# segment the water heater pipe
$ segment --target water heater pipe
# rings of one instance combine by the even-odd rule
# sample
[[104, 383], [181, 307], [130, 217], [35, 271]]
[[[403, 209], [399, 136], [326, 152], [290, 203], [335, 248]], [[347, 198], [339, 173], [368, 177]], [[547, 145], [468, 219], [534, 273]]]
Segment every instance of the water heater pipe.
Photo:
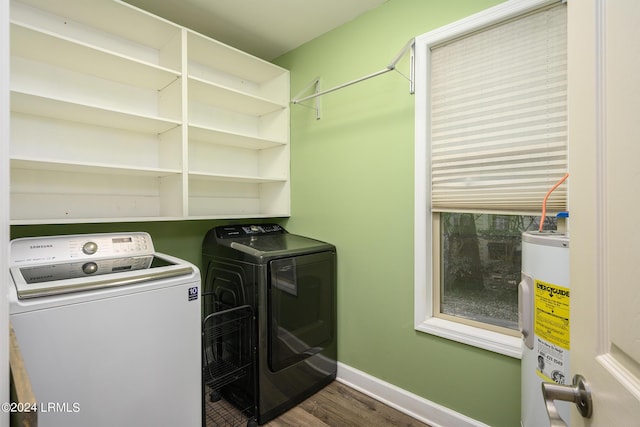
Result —
[[570, 176], [567, 172], [546, 194], [543, 201], [542, 208], [542, 212], [539, 230], [541, 232], [543, 231], [544, 219], [546, 215], [546, 204], [549, 197], [554, 190], [559, 186]]

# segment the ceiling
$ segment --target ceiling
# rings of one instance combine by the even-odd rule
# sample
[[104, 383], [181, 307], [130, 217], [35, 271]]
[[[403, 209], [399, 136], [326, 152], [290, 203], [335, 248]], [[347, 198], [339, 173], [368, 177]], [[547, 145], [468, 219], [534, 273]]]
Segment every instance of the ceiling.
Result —
[[389, 0], [204, 0], [124, 0], [127, 2], [171, 21], [266, 60], [271, 60], [331, 30], [384, 3]]

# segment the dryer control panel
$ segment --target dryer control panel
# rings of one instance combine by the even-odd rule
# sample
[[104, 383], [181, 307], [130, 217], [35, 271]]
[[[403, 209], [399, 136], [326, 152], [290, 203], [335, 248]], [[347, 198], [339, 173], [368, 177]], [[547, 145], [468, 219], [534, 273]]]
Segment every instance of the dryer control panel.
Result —
[[287, 233], [284, 228], [277, 224], [260, 224], [258, 225], [232, 225], [216, 227], [216, 237], [220, 239], [246, 237], [258, 235], [281, 234]]

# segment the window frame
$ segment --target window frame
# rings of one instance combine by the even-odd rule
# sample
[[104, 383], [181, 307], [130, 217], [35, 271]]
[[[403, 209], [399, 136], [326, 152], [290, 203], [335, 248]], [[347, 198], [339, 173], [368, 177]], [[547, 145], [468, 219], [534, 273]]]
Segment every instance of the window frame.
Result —
[[[438, 306], [441, 304], [442, 292], [441, 260], [432, 259], [432, 278], [433, 282], [439, 284], [433, 287], [432, 309], [434, 314], [434, 317], [459, 323], [484, 330], [492, 331], [504, 335], [520, 338], [520, 334], [519, 330], [496, 325], [491, 323], [486, 323], [455, 315], [441, 312]], [[433, 253], [438, 253], [441, 249], [441, 216], [442, 212], [436, 212], [432, 214]]]
[[510, 0], [496, 6], [419, 36], [415, 40], [415, 145], [414, 226], [414, 326], [415, 330], [434, 335], [518, 359], [522, 357], [522, 339], [518, 337], [435, 316], [434, 311], [435, 294], [439, 289], [439, 284], [434, 284], [433, 257], [440, 251], [434, 246], [434, 214], [430, 209], [430, 136], [429, 127], [430, 109], [428, 79], [430, 60], [430, 47], [457, 38], [563, 0]]

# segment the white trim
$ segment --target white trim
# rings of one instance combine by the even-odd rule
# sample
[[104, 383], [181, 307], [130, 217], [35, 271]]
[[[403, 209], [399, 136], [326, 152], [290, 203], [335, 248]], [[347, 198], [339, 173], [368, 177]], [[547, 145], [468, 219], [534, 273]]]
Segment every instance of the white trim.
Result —
[[447, 41], [481, 29], [494, 24], [532, 11], [551, 4], [559, 3], [561, 0], [510, 0], [475, 14], [416, 37], [416, 48], [419, 43], [428, 46], [439, 44]]
[[428, 121], [429, 113], [427, 80], [417, 77], [426, 75], [430, 59], [430, 50], [432, 46], [491, 25], [557, 2], [560, 0], [510, 0], [496, 6], [417, 37], [415, 43], [415, 131], [414, 168], [415, 174], [414, 199], [414, 325], [416, 330], [428, 333], [512, 357], [521, 358], [521, 339], [433, 317], [432, 303], [433, 291], [431, 264], [432, 255], [431, 216], [428, 202], [430, 198], [428, 144]]
[[[10, 55], [9, 38], [9, 25], [10, 17], [8, 0], [0, 0], [0, 55], [2, 59], [0, 63], [0, 239], [1, 245], [0, 256], [0, 361], [2, 368], [0, 375], [0, 384], [8, 385], [10, 380], [9, 371], [9, 309], [8, 294], [11, 281], [8, 268], [9, 230], [9, 134], [10, 111], [9, 90], [10, 71], [9, 62]], [[1, 411], [0, 416], [0, 426], [9, 426], [9, 411]], [[9, 402], [9, 387], [4, 386], [0, 392], [0, 402]]]
[[596, 276], [597, 306], [595, 312], [597, 320], [597, 354], [606, 354], [610, 351], [609, 323], [609, 305], [608, 270], [609, 262], [607, 258], [609, 253], [607, 249], [609, 246], [607, 230], [608, 226], [608, 214], [609, 209], [607, 193], [607, 150], [606, 83], [606, 5], [604, 0], [596, 2], [595, 42], [596, 64], [595, 88], [596, 102], [595, 120], [596, 128], [596, 154], [597, 158], [595, 166], [596, 188], [595, 198], [596, 204]]
[[485, 329], [479, 328], [456, 322], [434, 317], [432, 317], [415, 326], [416, 330], [424, 332], [444, 338], [515, 358], [521, 359], [522, 355], [522, 338], [516, 337]]
[[338, 363], [337, 380], [342, 383], [418, 420], [433, 427], [489, 427], [488, 425], [459, 413], [400, 388], [342, 363]]

